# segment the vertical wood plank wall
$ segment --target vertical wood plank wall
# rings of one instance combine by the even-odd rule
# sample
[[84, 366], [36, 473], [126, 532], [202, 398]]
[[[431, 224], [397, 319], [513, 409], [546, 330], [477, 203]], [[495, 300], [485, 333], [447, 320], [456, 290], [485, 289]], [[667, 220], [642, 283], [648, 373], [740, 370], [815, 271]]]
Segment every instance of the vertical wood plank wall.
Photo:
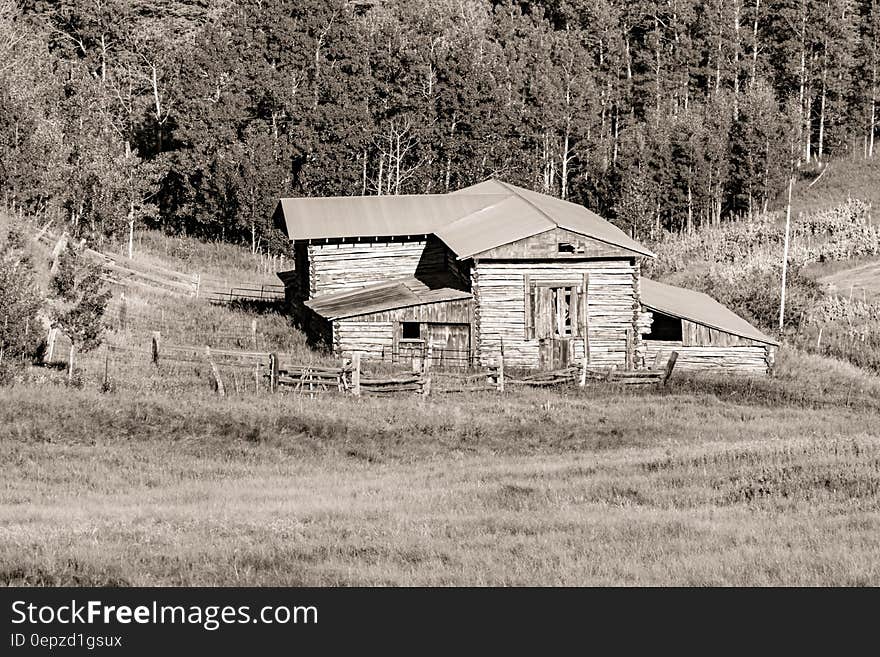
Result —
[[[614, 364], [621, 368], [626, 362], [626, 330], [633, 331], [640, 312], [635, 283], [638, 277], [638, 266], [628, 259], [610, 260], [541, 262], [477, 260], [474, 264], [474, 281], [475, 313], [478, 319], [475, 327], [477, 355], [484, 364], [499, 356], [502, 340], [506, 365], [522, 367], [536, 367], [539, 361], [539, 340], [526, 338], [525, 286], [527, 277], [530, 284], [549, 281], [581, 286], [584, 272], [589, 274], [588, 309], [587, 321], [590, 346], [591, 363], [601, 366]], [[584, 357], [584, 340], [572, 337], [575, 362]], [[636, 350], [643, 349], [637, 331], [634, 337]]]

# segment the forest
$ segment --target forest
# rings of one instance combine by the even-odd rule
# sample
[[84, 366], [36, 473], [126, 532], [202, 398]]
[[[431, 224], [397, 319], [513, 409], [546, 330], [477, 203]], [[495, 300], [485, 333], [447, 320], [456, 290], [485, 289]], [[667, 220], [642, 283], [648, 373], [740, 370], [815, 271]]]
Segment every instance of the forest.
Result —
[[142, 226], [247, 244], [255, 251], [282, 247], [269, 219], [279, 196], [441, 193], [494, 176], [588, 206], [638, 237], [656, 237], [658, 231], [684, 231], [773, 207], [793, 172], [815, 171], [832, 157], [869, 158], [875, 155], [880, 19], [878, 0], [383, 0], [0, 0], [0, 198], [14, 211], [51, 217], [79, 238], [125, 241]]

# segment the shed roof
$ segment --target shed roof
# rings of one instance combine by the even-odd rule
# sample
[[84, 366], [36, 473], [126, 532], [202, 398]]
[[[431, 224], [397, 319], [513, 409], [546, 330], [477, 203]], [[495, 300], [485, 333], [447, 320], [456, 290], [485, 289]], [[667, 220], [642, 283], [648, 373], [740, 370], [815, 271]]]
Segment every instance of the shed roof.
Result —
[[332, 197], [328, 198], [288, 198], [280, 200], [275, 216], [276, 224], [284, 228], [291, 239], [303, 239], [417, 235], [433, 233], [446, 243], [461, 260], [497, 247], [559, 227], [644, 255], [654, 257], [652, 253], [618, 228], [583, 206], [492, 179], [449, 194], [435, 195]]
[[320, 296], [305, 303], [305, 305], [321, 316], [329, 320], [333, 320], [437, 302], [471, 299], [471, 293], [448, 287], [432, 289], [423, 282], [413, 277], [405, 277], [375, 284], [352, 291], [343, 291]]
[[745, 320], [714, 299], [703, 293], [662, 283], [642, 277], [640, 281], [642, 305], [652, 310], [707, 326], [713, 329], [772, 345], [779, 345], [777, 341], [765, 335]]

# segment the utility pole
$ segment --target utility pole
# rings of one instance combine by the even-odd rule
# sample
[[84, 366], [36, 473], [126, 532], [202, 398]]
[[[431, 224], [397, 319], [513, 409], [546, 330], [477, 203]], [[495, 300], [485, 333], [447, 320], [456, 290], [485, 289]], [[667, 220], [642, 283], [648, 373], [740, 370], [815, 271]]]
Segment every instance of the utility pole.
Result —
[[794, 175], [790, 174], [786, 215], [784, 246], [782, 268], [781, 294], [781, 298], [779, 316], [779, 330], [781, 335], [784, 325], [784, 315], [786, 291], [787, 265], [789, 249], [792, 191], [794, 179]]

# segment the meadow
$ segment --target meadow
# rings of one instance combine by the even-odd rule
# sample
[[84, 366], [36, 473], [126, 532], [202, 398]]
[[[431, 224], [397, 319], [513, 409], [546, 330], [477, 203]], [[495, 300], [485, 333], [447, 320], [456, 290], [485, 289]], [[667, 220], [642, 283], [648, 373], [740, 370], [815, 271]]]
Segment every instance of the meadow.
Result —
[[[229, 396], [216, 396], [209, 363], [162, 357], [158, 368], [150, 363], [149, 341], [160, 330], [163, 345], [284, 351], [299, 362], [336, 362], [311, 348], [280, 307], [270, 304], [219, 306], [143, 288], [117, 288], [106, 318], [108, 348], [82, 354], [71, 385], [61, 364], [20, 369], [0, 389], [0, 585], [879, 585], [880, 569], [880, 387], [875, 304], [823, 294], [801, 281], [790, 296], [812, 313], [786, 339], [771, 377], [757, 379], [674, 376], [668, 387], [634, 390], [603, 383], [568, 388], [384, 398], [256, 392], [252, 375], [219, 365]], [[744, 313], [774, 300], [751, 295], [777, 274], [760, 263], [779, 249], [779, 224], [770, 217], [679, 237], [665, 245], [653, 273], [673, 279], [709, 271], [708, 282], [741, 295], [722, 299]], [[858, 262], [875, 262], [877, 233], [863, 220], [869, 209], [853, 202], [818, 214], [795, 233], [793, 256], [818, 279]], [[265, 259], [239, 248], [144, 232], [135, 248], [137, 262], [243, 280], [267, 280]], [[724, 285], [732, 272], [751, 272], [745, 285]]]
[[782, 351], [776, 378], [764, 380], [680, 380], [666, 389], [637, 392], [599, 385], [582, 390], [517, 391], [437, 398], [310, 398], [289, 394], [215, 397], [206, 383], [174, 392], [144, 389], [134, 380], [106, 394], [93, 379], [71, 388], [53, 380], [23, 381], [0, 390], [0, 459], [5, 475], [0, 491], [0, 583], [24, 585], [439, 585], [622, 584], [627, 585], [880, 584], [880, 381], [850, 366], [794, 351]]

